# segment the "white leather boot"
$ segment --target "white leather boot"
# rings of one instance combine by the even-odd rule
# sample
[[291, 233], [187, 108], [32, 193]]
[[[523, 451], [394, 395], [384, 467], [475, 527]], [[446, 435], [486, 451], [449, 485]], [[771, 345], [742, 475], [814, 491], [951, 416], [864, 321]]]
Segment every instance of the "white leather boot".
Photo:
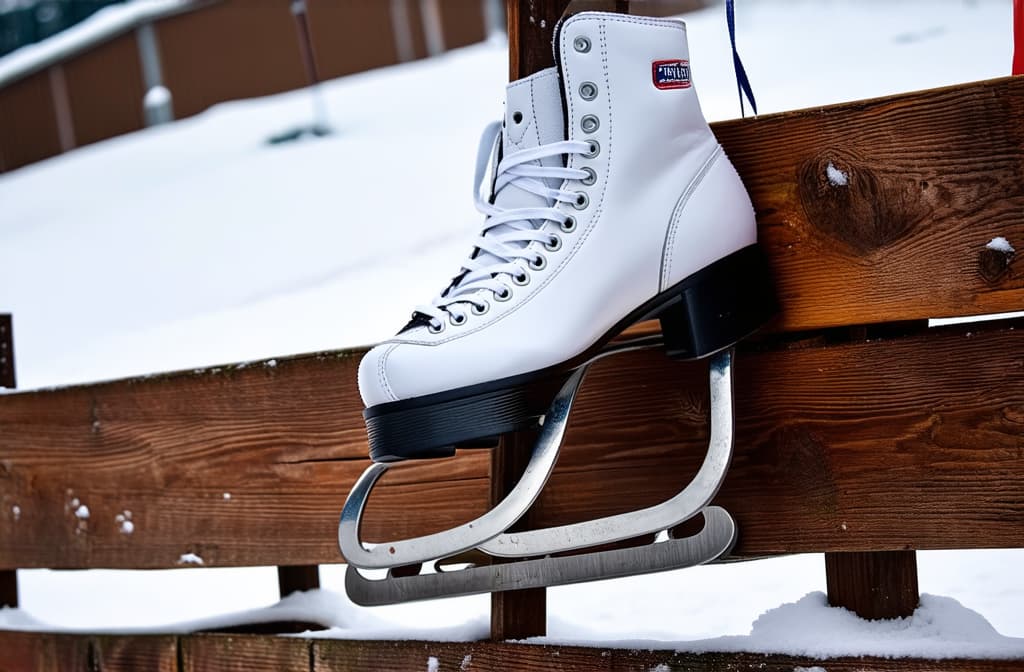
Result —
[[557, 66], [508, 85], [505, 122], [486, 131], [478, 161], [478, 185], [490, 164], [493, 181], [479, 206], [488, 215], [473, 252], [450, 285], [428, 305], [417, 308], [410, 323], [395, 337], [371, 350], [360, 363], [359, 378], [373, 459], [379, 461], [450, 455], [462, 443], [527, 427], [536, 423], [567, 376], [630, 325], [645, 319], [660, 318], [669, 355], [700, 358], [729, 347], [767, 321], [776, 309], [769, 278], [757, 246], [754, 214], [746, 191], [703, 117], [691, 78], [685, 26], [682, 21], [590, 12], [575, 15], [561, 22], [554, 43]]

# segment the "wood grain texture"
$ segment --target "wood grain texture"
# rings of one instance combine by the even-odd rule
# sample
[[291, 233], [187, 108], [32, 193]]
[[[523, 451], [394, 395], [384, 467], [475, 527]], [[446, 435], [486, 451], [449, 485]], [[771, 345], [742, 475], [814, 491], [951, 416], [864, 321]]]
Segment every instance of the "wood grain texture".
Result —
[[[182, 553], [197, 553], [207, 566], [315, 564], [340, 561], [335, 544], [337, 519], [348, 489], [367, 464], [365, 438], [355, 381], [358, 353], [279, 359], [274, 366], [259, 365], [0, 396], [0, 565], [0, 569], [39, 567], [175, 568]], [[827, 340], [741, 349], [736, 361], [737, 454], [718, 502], [735, 514], [741, 528], [739, 554], [1024, 546], [1024, 323], [1004, 323], [936, 329], [916, 336], [831, 344]], [[695, 471], [706, 450], [706, 365], [668, 361], [659, 351], [624, 354], [596, 365], [583, 386], [556, 472], [535, 506], [536, 524], [559, 524], [653, 504], [674, 493]], [[489, 499], [488, 451], [462, 451], [456, 458], [410, 463], [389, 471], [369, 505], [363, 531], [370, 542], [446, 529], [483, 512]], [[117, 519], [130, 511], [135, 531], [125, 535]], [[87, 521], [73, 515], [82, 503], [91, 509]]]
[[[270, 672], [422, 672], [429, 669], [438, 672], [531, 672], [548, 670], [566, 672], [787, 672], [823, 667], [832, 672], [1018, 672], [1024, 669], [1024, 660], [934, 660], [851, 657], [815, 659], [798, 656], [739, 653], [679, 653], [669, 650], [638, 650], [484, 642], [454, 643], [411, 641], [308, 640], [271, 636], [217, 635], [149, 636], [107, 638], [84, 635], [59, 635], [0, 631], [0, 672], [119, 672], [130, 670], [146, 670], [190, 672]], [[138, 667], [98, 666], [99, 660], [90, 656], [90, 645], [114, 639], [127, 660], [138, 660]], [[181, 667], [166, 667], [165, 658], [152, 659], [149, 652], [172, 650], [176, 642], [182, 653]]]
[[825, 558], [828, 603], [832, 606], [843, 607], [855, 613], [862, 618], [872, 620], [910, 617], [920, 603], [916, 557], [916, 551], [886, 551], [888, 552], [826, 553]]
[[312, 672], [314, 655], [311, 649], [311, 641], [302, 639], [255, 635], [200, 634], [180, 637], [182, 666], [178, 672]]
[[[1024, 242], [1024, 79], [1009, 78], [828, 107], [713, 124], [713, 129], [750, 190], [759, 221], [759, 235], [772, 260], [784, 310], [776, 329], [791, 330], [1024, 309], [1024, 274], [1019, 257], [985, 248], [994, 236]], [[846, 185], [836, 185], [827, 177], [829, 165], [845, 174]]]

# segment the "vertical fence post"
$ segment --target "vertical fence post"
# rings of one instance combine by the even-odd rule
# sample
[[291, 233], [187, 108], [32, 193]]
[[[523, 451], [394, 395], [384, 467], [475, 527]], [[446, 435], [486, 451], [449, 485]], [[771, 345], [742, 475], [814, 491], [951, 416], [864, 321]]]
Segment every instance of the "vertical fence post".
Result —
[[[507, 9], [509, 44], [509, 76], [512, 82], [554, 65], [551, 44], [554, 28], [570, 0], [508, 0]], [[542, 588], [491, 594], [491, 639], [496, 640], [517, 639], [544, 635], [546, 631], [546, 590]], [[496, 506], [515, 484], [525, 468], [536, 432], [522, 432], [504, 436], [492, 453], [491, 470], [491, 503]], [[519, 524], [529, 526], [529, 514]]]
[[282, 599], [295, 592], [317, 589], [320, 587], [319, 568], [316, 564], [307, 566], [277, 566], [279, 594]]
[[916, 551], [892, 551], [888, 552], [847, 552], [825, 553], [827, 591], [829, 604], [845, 608], [866, 619], [887, 619], [907, 617], [913, 614], [919, 603]]
[[[0, 388], [14, 389], [16, 385], [14, 355], [12, 315], [8, 314], [0, 314]], [[2, 570], [0, 574], [0, 607], [18, 607], [18, 590], [16, 570]], [[6, 515], [12, 512], [3, 511], [0, 515]]]
[[[491, 639], [497, 641], [546, 635], [546, 588], [532, 588], [523, 590], [491, 593]], [[498, 445], [492, 452], [491, 473], [491, 497], [492, 505], [500, 502], [515, 485], [524, 472], [528, 462], [531, 450], [538, 433], [526, 431], [503, 436]], [[531, 519], [529, 511], [510, 531], [526, 529], [530, 526]], [[503, 561], [495, 557], [492, 562], [497, 564]]]

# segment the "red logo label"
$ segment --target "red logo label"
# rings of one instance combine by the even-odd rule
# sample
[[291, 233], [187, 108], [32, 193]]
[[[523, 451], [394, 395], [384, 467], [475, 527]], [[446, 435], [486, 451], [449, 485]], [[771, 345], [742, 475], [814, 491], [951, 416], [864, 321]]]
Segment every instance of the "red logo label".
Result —
[[687, 60], [675, 59], [656, 61], [652, 63], [652, 77], [654, 86], [659, 89], [676, 89], [687, 88], [691, 87], [690, 67]]

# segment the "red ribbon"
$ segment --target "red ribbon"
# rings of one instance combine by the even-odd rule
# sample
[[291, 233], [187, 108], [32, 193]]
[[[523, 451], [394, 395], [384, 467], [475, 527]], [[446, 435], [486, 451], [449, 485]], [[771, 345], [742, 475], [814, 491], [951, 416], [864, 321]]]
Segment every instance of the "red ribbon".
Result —
[[1013, 28], [1014, 36], [1014, 53], [1012, 71], [1013, 75], [1024, 75], [1024, 0], [1014, 0], [1014, 24]]

